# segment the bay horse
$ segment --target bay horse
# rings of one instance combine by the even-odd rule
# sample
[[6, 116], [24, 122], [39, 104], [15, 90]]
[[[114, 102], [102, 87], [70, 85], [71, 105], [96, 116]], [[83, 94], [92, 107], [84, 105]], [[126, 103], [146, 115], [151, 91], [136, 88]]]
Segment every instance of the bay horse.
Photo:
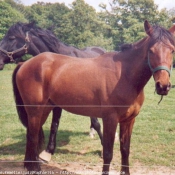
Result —
[[42, 133], [41, 129], [51, 111], [56, 106], [60, 114], [62, 109], [75, 114], [86, 116], [94, 116], [103, 120], [103, 163], [102, 174], [109, 174], [110, 165], [113, 155], [113, 147], [117, 125], [120, 124], [120, 140], [121, 162], [121, 174], [130, 175], [129, 166], [129, 161], [130, 141], [135, 118], [138, 114], [144, 101], [144, 88], [153, 74], [155, 85], [156, 93], [162, 96], [167, 95], [171, 87], [170, 78], [173, 55], [175, 48], [175, 43], [174, 39], [175, 31], [175, 25], [168, 30], [157, 25], [153, 26], [146, 20], [144, 23], [144, 28], [147, 36], [132, 45], [131, 49], [125, 49], [120, 52], [109, 52], [94, 58], [82, 59], [48, 52], [42, 53], [25, 62], [24, 64], [18, 65], [14, 71], [12, 80], [15, 100], [19, 117], [21, 121], [27, 128], [27, 139], [24, 165], [29, 172], [39, 172], [41, 169], [38, 160], [39, 151], [42, 141]]
[[[84, 58], [95, 57], [102, 54], [106, 52], [103, 48], [95, 46], [87, 47], [83, 49], [79, 49], [75, 47], [65, 44], [58, 39], [50, 30], [46, 30], [41, 28], [37, 26], [33, 23], [22, 23], [18, 22], [11, 26], [2, 40], [0, 44], [0, 70], [4, 69], [3, 68], [5, 63], [9, 63], [11, 61], [16, 61], [24, 55], [29, 54], [35, 56], [40, 53], [48, 51], [65, 55], [76, 57]], [[55, 150], [56, 144], [56, 135], [58, 128], [59, 121], [62, 113], [57, 112], [57, 108], [53, 108], [53, 116], [49, 140], [46, 150], [40, 154], [40, 158], [46, 161], [50, 161], [52, 153], [53, 155]], [[92, 137], [94, 137], [94, 129], [96, 130], [102, 143], [102, 135], [100, 123], [99, 123], [97, 118], [91, 116], [90, 135]]]

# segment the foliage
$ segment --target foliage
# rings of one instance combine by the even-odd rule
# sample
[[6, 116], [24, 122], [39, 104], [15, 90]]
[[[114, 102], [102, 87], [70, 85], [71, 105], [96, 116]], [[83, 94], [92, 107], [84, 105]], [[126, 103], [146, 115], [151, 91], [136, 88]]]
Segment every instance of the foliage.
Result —
[[0, 18], [1, 16], [0, 25], [0, 39], [2, 39], [2, 38], [6, 32], [9, 27], [16, 22], [21, 21], [26, 21], [26, 19], [25, 19], [23, 14], [18, 10], [11, 6], [11, 4], [7, 2], [11, 2], [10, 1], [6, 2], [6, 0], [0, 3]]
[[69, 9], [70, 8], [66, 7], [64, 3], [57, 3], [51, 4], [53, 3], [36, 2], [38, 3], [34, 4], [33, 5], [26, 8], [26, 18], [30, 21], [34, 21], [41, 27], [50, 29], [54, 30], [55, 28], [59, 27], [62, 22], [63, 22], [62, 18], [64, 14], [68, 13]]
[[85, 2], [85, 0], [74, 0], [70, 6], [66, 6], [65, 3], [50, 3], [38, 2], [30, 6], [25, 6], [18, 0], [4, 0], [0, 5], [0, 14], [1, 18], [0, 25], [0, 38], [2, 38], [5, 33], [12, 24], [18, 21], [25, 22], [30, 21], [35, 21], [38, 26], [52, 30], [59, 39], [64, 43], [73, 45], [77, 47], [82, 48], [88, 46], [95, 45], [103, 47], [108, 51], [113, 50], [119, 50], [121, 45], [124, 43], [131, 43], [140, 39], [145, 36], [143, 25], [144, 20], [147, 19], [153, 24], [159, 24], [167, 28], [171, 26], [173, 21], [175, 23], [175, 11], [173, 8], [169, 11], [166, 9], [158, 10], [158, 6], [154, 4], [154, 0], [113, 0], [109, 1], [110, 3], [111, 9], [107, 11], [105, 3], [100, 5], [101, 11], [97, 13], [94, 8]]
[[[102, 47], [107, 45], [110, 50], [113, 48], [109, 48], [111, 41], [110, 39], [104, 37], [103, 32], [103, 28], [105, 28], [106, 24], [102, 21], [100, 21], [94, 8], [85, 3], [84, 0], [77, 0], [72, 3], [70, 11], [65, 15], [63, 17], [63, 22], [59, 28], [55, 29], [55, 33], [58, 33], [58, 37], [61, 34], [60, 38], [67, 43], [71, 44], [80, 48], [82, 48], [90, 45], [94, 45], [99, 44], [97, 45]], [[93, 41], [100, 39], [101, 42], [97, 42], [93, 43]]]
[[168, 11], [168, 15], [171, 22], [172, 21], [174, 24], [175, 22], [175, 7], [173, 8]]
[[143, 21], [147, 19], [153, 24], [157, 23], [162, 25], [166, 27], [170, 25], [170, 21], [168, 17], [166, 9], [159, 11], [157, 5], [155, 5], [153, 0], [139, 0], [141, 1], [133, 0], [114, 0], [110, 3], [112, 11], [107, 11], [106, 7], [102, 6], [106, 11], [102, 13], [102, 18], [104, 19], [105, 18], [107, 22], [111, 27], [110, 35], [112, 36], [115, 47], [118, 50], [121, 44], [126, 43], [131, 43], [140, 39], [144, 37], [145, 33], [143, 29]]

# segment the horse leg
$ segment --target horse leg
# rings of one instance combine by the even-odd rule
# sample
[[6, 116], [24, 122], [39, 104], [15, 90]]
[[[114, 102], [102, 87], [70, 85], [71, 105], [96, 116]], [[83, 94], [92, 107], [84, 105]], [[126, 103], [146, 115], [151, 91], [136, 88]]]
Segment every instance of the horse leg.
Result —
[[53, 114], [51, 126], [50, 131], [49, 141], [47, 146], [46, 150], [45, 150], [38, 156], [43, 160], [49, 162], [51, 159], [51, 153], [53, 156], [56, 146], [56, 136], [59, 124], [59, 123], [61, 116], [62, 109], [58, 107], [55, 107], [53, 110]]
[[134, 117], [131, 121], [127, 122], [120, 123], [120, 143], [121, 159], [121, 163], [122, 165], [121, 170], [121, 174], [130, 175], [129, 168], [129, 157], [130, 145], [130, 141], [133, 127], [135, 120], [135, 119]]
[[[102, 139], [103, 135], [102, 137], [101, 127], [99, 122], [97, 118], [93, 117], [89, 118], [91, 119], [91, 128], [90, 126], [91, 130], [94, 128], [98, 134], [101, 141], [102, 146], [103, 144], [103, 137]], [[93, 134], [94, 136], [94, 134], [90, 132], [91, 137]]]
[[43, 108], [44, 107], [38, 108], [29, 108], [31, 107], [27, 108], [28, 119], [27, 134], [27, 138], [26, 151], [25, 158], [24, 167], [26, 167], [29, 172], [30, 170], [30, 173], [36, 174], [41, 170], [39, 162], [39, 158], [38, 153], [39, 155], [39, 150], [41, 149], [44, 142], [44, 133], [42, 127], [42, 126], [45, 122], [52, 108], [47, 108], [49, 107]]
[[94, 138], [95, 134], [95, 130], [93, 126], [93, 120], [92, 122], [93, 118], [90, 118], [91, 125], [90, 126], [89, 136], [92, 138]]
[[113, 149], [115, 137], [115, 134], [118, 122], [117, 124], [117, 120], [116, 122], [115, 117], [105, 117], [107, 118], [103, 118], [103, 159], [104, 163], [103, 166], [102, 175], [108, 175], [109, 173], [110, 163], [113, 157]]
[[24, 167], [26, 167], [28, 171], [35, 171], [36, 173], [41, 170], [38, 160], [38, 156], [39, 142], [39, 132], [41, 132], [40, 122], [37, 118], [37, 117], [32, 116], [30, 119], [28, 116], [28, 124], [26, 137], [27, 139], [26, 149], [25, 158]]

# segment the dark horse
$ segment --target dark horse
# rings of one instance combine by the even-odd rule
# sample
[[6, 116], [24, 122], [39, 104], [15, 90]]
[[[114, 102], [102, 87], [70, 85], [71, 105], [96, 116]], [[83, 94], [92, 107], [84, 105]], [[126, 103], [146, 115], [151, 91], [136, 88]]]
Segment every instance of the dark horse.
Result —
[[42, 142], [42, 127], [52, 109], [56, 106], [59, 113], [63, 109], [72, 113], [85, 116], [94, 116], [102, 119], [103, 123], [103, 167], [102, 174], [109, 174], [109, 169], [113, 154], [113, 148], [116, 129], [119, 122], [120, 126], [120, 139], [121, 161], [121, 174], [130, 175], [129, 168], [129, 160], [130, 140], [133, 126], [144, 100], [144, 87], [153, 74], [157, 94], [162, 95], [167, 95], [171, 87], [170, 77], [173, 55], [175, 48], [175, 43], [173, 35], [175, 32], [175, 26], [167, 30], [158, 26], [152, 26], [145, 20], [144, 27], [148, 36], [133, 44], [131, 48], [118, 53], [114, 52], [106, 53], [95, 58], [84, 59], [74, 58], [68, 56], [47, 52], [40, 54], [20, 65], [18, 65], [13, 74], [13, 86], [15, 99], [20, 120], [27, 128], [27, 140], [24, 166], [30, 171], [40, 171], [40, 165], [38, 161], [39, 149]]
[[[0, 44], [0, 49], [1, 53], [0, 58], [0, 69], [3, 69], [4, 64], [13, 61], [27, 53], [35, 56], [43, 52], [47, 51], [75, 57], [87, 58], [94, 57], [98, 56], [106, 52], [103, 48], [94, 46], [85, 48], [81, 50], [69, 45], [67, 45], [58, 40], [55, 36], [51, 31], [42, 29], [38, 27], [32, 23], [27, 24], [21, 23], [17, 23], [10, 27], [8, 31], [2, 40]], [[60, 118], [62, 113], [57, 112], [57, 108], [53, 108], [53, 117], [51, 126], [51, 130], [49, 142], [45, 153], [45, 150], [40, 156], [43, 160], [49, 161], [51, 157], [51, 154], [53, 154], [56, 146], [56, 135]], [[92, 117], [91, 120], [90, 133], [93, 137], [93, 130], [96, 130], [100, 138], [102, 144], [102, 135], [100, 127], [100, 124], [97, 119]]]
[[0, 43], [0, 49], [1, 53], [0, 62], [0, 70], [2, 70], [4, 66], [5, 63], [9, 63], [17, 60], [25, 54], [27, 53], [32, 55], [35, 56], [39, 54], [40, 53], [48, 51], [48, 52], [52, 52], [75, 57], [85, 58], [89, 58], [98, 56], [106, 52], [103, 48], [95, 46], [89, 47], [87, 47], [83, 49], [79, 49], [77, 48], [63, 43], [59, 40], [56, 37], [50, 30], [46, 30], [36, 26], [34, 23], [29, 23], [27, 24], [18, 22], [10, 27], [6, 34], [3, 38]]

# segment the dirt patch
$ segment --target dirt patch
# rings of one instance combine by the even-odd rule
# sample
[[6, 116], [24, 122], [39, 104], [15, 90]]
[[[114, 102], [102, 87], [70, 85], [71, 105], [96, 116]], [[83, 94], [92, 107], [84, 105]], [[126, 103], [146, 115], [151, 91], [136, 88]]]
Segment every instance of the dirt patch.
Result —
[[[101, 170], [102, 166], [100, 165], [85, 164], [77, 163], [63, 163], [61, 164], [53, 162], [48, 163], [50, 164], [41, 164], [42, 172], [41, 174], [50, 175], [101, 175]], [[171, 169], [167, 167], [160, 166], [152, 167], [148, 167], [139, 165], [135, 165], [137, 166], [130, 167], [131, 175], [174, 175], [175, 173], [175, 169]], [[9, 175], [12, 174], [18, 174], [22, 175], [26, 173], [26, 172], [23, 167], [23, 163], [21, 162], [12, 162], [6, 161], [8, 162], [0, 162], [0, 175], [5, 174]], [[110, 175], [119, 175], [119, 166], [111, 165], [111, 168]], [[117, 168], [117, 172], [116, 170]]]

